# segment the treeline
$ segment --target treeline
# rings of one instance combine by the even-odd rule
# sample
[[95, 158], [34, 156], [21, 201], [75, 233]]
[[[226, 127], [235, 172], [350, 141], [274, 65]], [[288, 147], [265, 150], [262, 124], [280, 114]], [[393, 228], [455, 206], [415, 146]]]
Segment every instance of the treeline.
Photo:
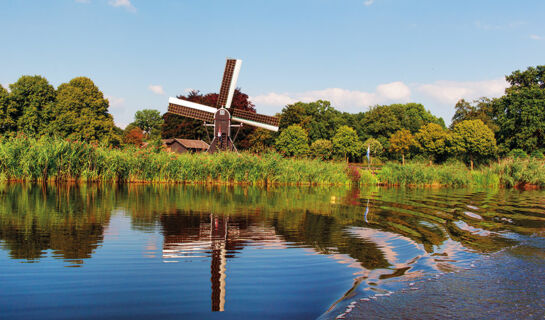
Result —
[[[290, 157], [311, 157], [323, 159], [345, 159], [358, 162], [365, 161], [368, 148], [374, 161], [417, 159], [439, 163], [452, 159], [462, 160], [472, 167], [474, 161], [481, 163], [508, 156], [524, 158], [530, 156], [542, 159], [545, 148], [545, 66], [536, 66], [523, 71], [516, 71], [505, 77], [510, 86], [502, 97], [493, 99], [482, 98], [472, 102], [461, 100], [454, 106], [456, 110], [450, 128], [445, 127], [444, 120], [433, 115], [422, 104], [414, 103], [373, 106], [368, 112], [352, 113], [340, 112], [327, 101], [319, 101], [307, 103], [299, 102], [286, 106], [280, 114], [280, 130], [276, 133], [261, 129], [250, 129], [244, 136], [244, 142], [240, 148], [259, 153], [272, 150]], [[166, 114], [161, 134], [165, 137], [176, 136], [206, 138], [206, 132], [200, 122]], [[194, 92], [180, 98], [211, 105], [217, 95]], [[234, 107], [254, 109], [247, 96], [238, 91], [240, 104]]]
[[122, 138], [122, 130], [114, 126], [112, 115], [108, 112], [109, 102], [90, 78], [78, 77], [62, 84], [56, 89], [42, 76], [23, 76], [14, 83], [9, 85], [9, 91], [0, 86], [0, 136], [13, 136], [19, 133], [30, 137], [53, 136], [73, 140], [114, 145], [120, 145]]

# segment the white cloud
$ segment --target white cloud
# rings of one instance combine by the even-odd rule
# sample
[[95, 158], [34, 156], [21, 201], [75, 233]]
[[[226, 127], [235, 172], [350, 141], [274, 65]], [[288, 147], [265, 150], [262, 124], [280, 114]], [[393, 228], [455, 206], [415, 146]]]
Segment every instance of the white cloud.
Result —
[[113, 108], [123, 108], [125, 105], [125, 99], [112, 96], [106, 96], [107, 100], [108, 99], [110, 107]]
[[136, 9], [129, 0], [109, 0], [108, 3], [110, 5], [114, 7], [123, 7], [129, 11], [131, 12], [135, 12], [136, 10]]
[[147, 88], [150, 90], [154, 93], [160, 95], [164, 95], [165, 93], [163, 87], [160, 85], [151, 85]]
[[544, 39], [543, 37], [538, 35], [533, 34], [529, 36], [531, 39], [536, 40], [540, 40]]
[[375, 92], [369, 92], [354, 90], [350, 90], [339, 88], [329, 88], [321, 90], [309, 91], [297, 93], [270, 93], [249, 98], [257, 105], [281, 107], [293, 103], [297, 101], [308, 102], [319, 100], [327, 100], [331, 102], [333, 106], [343, 111], [358, 112], [365, 108], [377, 104], [391, 102], [408, 102], [410, 98], [411, 92], [410, 88], [402, 82], [391, 82], [393, 83], [383, 84], [378, 86]]
[[416, 87], [417, 91], [424, 95], [429, 97], [438, 102], [450, 105], [454, 105], [459, 99], [473, 100], [483, 96], [490, 97], [497, 97], [502, 95], [508, 84], [503, 78], [497, 79], [471, 82], [443, 81], [438, 81], [431, 84], [421, 84]]
[[369, 6], [373, 4], [374, 2], [374, 0], [365, 0], [364, 3], [365, 6]]
[[7, 90], [9, 91], [9, 85], [7, 84], [0, 84], [2, 86]]

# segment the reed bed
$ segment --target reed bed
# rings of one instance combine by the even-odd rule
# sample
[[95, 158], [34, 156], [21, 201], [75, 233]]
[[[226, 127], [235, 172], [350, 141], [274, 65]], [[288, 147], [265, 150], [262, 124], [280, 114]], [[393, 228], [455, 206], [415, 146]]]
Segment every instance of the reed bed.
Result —
[[151, 148], [128, 147], [121, 149], [109, 148], [76, 141], [69, 141], [45, 137], [37, 139], [19, 136], [0, 140], [0, 180], [9, 181], [77, 181], [100, 182], [137, 182], [239, 184], [262, 185], [274, 184], [293, 185], [330, 185], [347, 184], [351, 182], [345, 163], [333, 162], [305, 159], [287, 159], [273, 153], [260, 156], [247, 153], [185, 154], [175, 154]]

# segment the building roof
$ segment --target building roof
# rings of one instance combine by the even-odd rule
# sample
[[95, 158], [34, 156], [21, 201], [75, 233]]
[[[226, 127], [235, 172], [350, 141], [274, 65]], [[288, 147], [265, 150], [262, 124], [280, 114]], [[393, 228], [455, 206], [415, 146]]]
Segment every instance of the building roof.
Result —
[[177, 142], [179, 143], [186, 148], [207, 150], [210, 146], [205, 142], [201, 140], [183, 139], [174, 138], [172, 139], [163, 139], [162, 142], [168, 145], [173, 144], [171, 143]]

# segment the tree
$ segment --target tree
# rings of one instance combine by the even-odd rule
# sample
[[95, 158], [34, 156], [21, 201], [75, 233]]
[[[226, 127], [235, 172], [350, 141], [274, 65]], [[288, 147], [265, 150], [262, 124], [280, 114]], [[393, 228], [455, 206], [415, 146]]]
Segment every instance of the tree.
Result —
[[124, 135], [123, 140], [125, 144], [132, 144], [137, 146], [141, 146], [143, 141], [144, 135], [143, 130], [137, 127], [131, 127], [127, 132], [126, 130]]
[[497, 133], [497, 138], [503, 152], [507, 152], [512, 149], [522, 149], [528, 153], [530, 153], [535, 150], [545, 151], [545, 66], [529, 67], [526, 71], [515, 71], [505, 79], [512, 85], [506, 89], [506, 94], [500, 98], [493, 101], [493, 106], [494, 112], [499, 129]]
[[134, 124], [138, 127], [142, 129], [148, 137], [150, 133], [153, 129], [160, 129], [163, 122], [160, 112], [158, 110], [146, 109], [136, 111], [135, 115], [135, 119]]
[[7, 130], [15, 130], [23, 132], [28, 135], [36, 137], [41, 134], [48, 122], [46, 111], [52, 107], [55, 100], [55, 89], [44, 77], [37, 76], [22, 76], [15, 83], [10, 85], [9, 108], [5, 112], [4, 125]]
[[470, 103], [462, 99], [457, 102], [455, 106], [455, 113], [452, 119], [452, 122], [450, 127], [451, 129], [458, 123], [465, 120], [474, 120], [479, 119], [489, 127], [492, 131], [497, 132], [499, 128], [494, 119], [494, 115], [493, 104], [491, 100], [485, 97], [481, 98], [473, 101], [473, 104]]
[[492, 156], [496, 150], [496, 142], [493, 131], [480, 120], [465, 120], [455, 125], [449, 138], [449, 146], [452, 152], [460, 155], [469, 157], [472, 171], [474, 160], [486, 158]]
[[331, 141], [324, 139], [318, 139], [312, 143], [310, 149], [313, 157], [318, 159], [325, 160], [330, 160], [332, 155], [333, 150], [333, 146]]
[[393, 153], [400, 154], [402, 155], [402, 164], [405, 165], [405, 153], [409, 151], [411, 147], [415, 145], [415, 140], [413, 136], [409, 130], [405, 129], [401, 129], [392, 134], [389, 140], [390, 144], [390, 148]]
[[353, 128], [346, 126], [341, 126], [337, 131], [335, 135], [332, 140], [334, 153], [338, 155], [342, 155], [347, 162], [348, 160], [348, 156], [356, 156], [360, 154], [362, 149], [362, 144], [356, 132]]
[[430, 158], [430, 165], [431, 162], [447, 152], [447, 146], [448, 132], [438, 124], [430, 123], [429, 124], [422, 126], [419, 131], [415, 135], [415, 139], [417, 143], [419, 149], [426, 155]]
[[305, 130], [301, 126], [297, 125], [292, 125], [282, 131], [278, 138], [276, 140], [276, 148], [279, 152], [285, 156], [306, 156], [309, 152], [308, 140], [308, 136]]
[[280, 130], [284, 129], [293, 124], [297, 124], [304, 128], [308, 132], [310, 141], [312, 142], [321, 139], [331, 139], [339, 126], [339, 122], [342, 120], [341, 113], [332, 107], [329, 101], [318, 100], [318, 101], [307, 103], [299, 102], [286, 106], [282, 111], [280, 119]]
[[56, 105], [51, 109], [49, 113], [53, 119], [49, 126], [50, 133], [76, 140], [82, 140], [90, 142], [96, 142], [108, 140], [109, 135], [113, 132], [114, 125], [112, 116], [108, 112], [109, 102], [91, 79], [84, 77], [77, 77], [66, 83], [61, 84], [58, 88]]
[[15, 109], [13, 107], [10, 103], [9, 98], [9, 93], [4, 87], [0, 86], [0, 133], [2, 134], [7, 132], [16, 130], [16, 121], [14, 118]]
[[248, 139], [250, 146], [249, 150], [253, 152], [260, 153], [266, 151], [270, 149], [274, 146], [274, 135], [272, 131], [266, 129], [260, 128], [256, 128], [248, 137]]

